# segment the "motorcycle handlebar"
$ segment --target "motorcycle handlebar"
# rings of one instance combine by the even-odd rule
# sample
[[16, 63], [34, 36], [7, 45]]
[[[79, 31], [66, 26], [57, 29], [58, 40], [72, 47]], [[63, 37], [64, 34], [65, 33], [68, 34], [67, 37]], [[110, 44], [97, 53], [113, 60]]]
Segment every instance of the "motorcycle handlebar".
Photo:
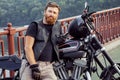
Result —
[[88, 18], [94, 13], [96, 12], [92, 12], [90, 13], [86, 13], [81, 16], [83, 19], [84, 20]]

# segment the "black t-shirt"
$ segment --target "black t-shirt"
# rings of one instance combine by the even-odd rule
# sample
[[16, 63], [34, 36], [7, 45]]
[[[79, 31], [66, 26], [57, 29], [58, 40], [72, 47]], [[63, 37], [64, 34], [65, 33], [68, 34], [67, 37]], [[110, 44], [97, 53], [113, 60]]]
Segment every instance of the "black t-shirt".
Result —
[[[40, 61], [53, 61], [54, 57], [53, 59], [54, 54], [54, 51], [53, 46], [51, 41], [51, 37], [52, 29], [53, 25], [51, 25], [43, 24], [42, 20], [40, 23], [41, 26], [47, 30], [47, 33], [48, 31], [50, 35], [46, 45], [39, 58]], [[35, 23], [31, 23], [30, 26], [29, 26], [27, 31], [26, 34], [27, 35], [31, 36], [35, 38], [37, 34], [37, 25]]]

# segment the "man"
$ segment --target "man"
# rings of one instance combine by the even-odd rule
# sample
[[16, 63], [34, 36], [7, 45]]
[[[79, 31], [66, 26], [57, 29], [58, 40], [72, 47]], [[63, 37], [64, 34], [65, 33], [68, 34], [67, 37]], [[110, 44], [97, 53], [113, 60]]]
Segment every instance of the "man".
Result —
[[44, 16], [42, 20], [37, 22], [33, 22], [30, 24], [26, 33], [25, 42], [25, 55], [22, 61], [21, 67], [20, 70], [20, 76], [21, 80], [57, 80], [57, 78], [54, 72], [52, 65], [54, 60], [59, 60], [58, 49], [58, 44], [65, 40], [57, 36], [60, 36], [61, 32], [60, 22], [57, 21], [60, 10], [60, 9], [59, 5], [54, 2], [49, 2], [46, 6], [44, 12]]

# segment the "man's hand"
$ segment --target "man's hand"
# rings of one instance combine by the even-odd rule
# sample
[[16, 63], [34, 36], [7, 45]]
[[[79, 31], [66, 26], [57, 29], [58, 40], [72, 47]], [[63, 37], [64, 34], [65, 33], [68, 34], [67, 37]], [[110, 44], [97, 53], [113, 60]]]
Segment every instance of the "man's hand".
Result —
[[37, 64], [32, 64], [34, 65], [30, 65], [30, 68], [32, 72], [32, 78], [36, 80], [41, 80], [40, 75], [40, 71], [38, 67], [40, 66]]

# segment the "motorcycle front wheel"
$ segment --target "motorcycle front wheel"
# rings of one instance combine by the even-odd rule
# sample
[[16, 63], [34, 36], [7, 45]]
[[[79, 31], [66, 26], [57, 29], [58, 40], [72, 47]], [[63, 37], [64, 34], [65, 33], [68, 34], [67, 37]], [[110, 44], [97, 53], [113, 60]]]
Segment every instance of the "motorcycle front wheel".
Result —
[[[114, 69], [116, 68], [110, 67], [108, 73], [107, 71], [106, 76], [103, 77], [102, 80], [120, 80], [120, 74], [118, 74], [118, 72]], [[118, 65], [117, 63], [117, 67], [119, 68], [120, 71], [120, 63]]]

